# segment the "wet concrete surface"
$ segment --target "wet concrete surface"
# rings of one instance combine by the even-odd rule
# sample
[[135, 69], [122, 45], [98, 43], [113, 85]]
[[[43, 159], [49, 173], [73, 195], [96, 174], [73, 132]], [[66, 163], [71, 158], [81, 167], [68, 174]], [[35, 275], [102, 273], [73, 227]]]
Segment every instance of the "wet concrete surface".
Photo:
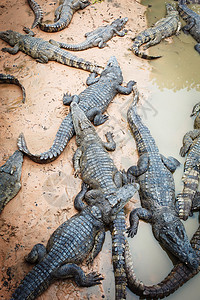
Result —
[[[167, 156], [173, 155], [184, 163], [178, 154], [183, 134], [192, 128], [193, 122], [189, 117], [193, 105], [199, 101], [199, 95], [197, 69], [183, 67], [177, 76], [183, 76], [179, 88], [174, 82], [169, 64], [171, 57], [167, 60], [168, 53], [175, 53], [175, 61], [183, 54], [178, 45], [173, 52], [169, 47], [162, 59], [150, 63], [134, 56], [128, 49], [132, 43], [130, 38], [146, 28], [145, 7], [137, 2], [129, 0], [119, 1], [107, 0], [95, 3], [75, 14], [69, 27], [58, 33], [46, 33], [37, 28], [33, 30], [37, 37], [41, 37], [47, 40], [52, 39], [74, 43], [84, 40], [84, 33], [93, 30], [99, 26], [108, 24], [119, 16], [130, 18], [127, 24], [128, 33], [124, 38], [116, 37], [108, 42], [109, 47], [102, 49], [95, 48], [79, 52], [72, 53], [104, 66], [111, 55], [116, 56], [122, 68], [125, 84], [130, 80], [136, 80], [141, 96], [141, 103], [140, 112], [143, 116], [144, 121], [149, 127], [160, 149], [161, 153]], [[15, 288], [32, 267], [24, 262], [24, 257], [38, 241], [46, 244], [51, 233], [62, 223], [76, 213], [73, 207], [73, 201], [81, 186], [81, 180], [73, 176], [72, 157], [76, 146], [74, 137], [59, 158], [52, 163], [45, 165], [37, 164], [25, 157], [22, 170], [22, 188], [18, 195], [6, 206], [0, 217], [0, 298], [7, 300]], [[50, 62], [46, 65], [40, 64], [30, 57], [21, 52], [13, 56], [7, 53], [0, 52], [0, 72], [9, 73], [17, 77], [26, 89], [27, 99], [25, 104], [21, 103], [22, 97], [20, 87], [9, 85], [0, 85], [0, 161], [2, 165], [17, 148], [16, 141], [20, 131], [24, 133], [29, 148], [32, 153], [40, 153], [50, 148], [60, 124], [70, 109], [62, 105], [62, 98], [64, 93], [78, 94], [85, 89], [88, 72], [68, 67], [55, 62]], [[56, 281], [38, 299], [42, 300], [65, 299], [114, 299], [114, 280], [111, 261], [111, 241], [109, 231], [103, 249], [90, 270], [83, 264], [84, 271], [99, 271], [105, 278], [102, 285], [90, 288], [80, 288], [71, 280]], [[133, 240], [129, 239], [135, 264], [136, 274], [147, 284], [155, 283], [163, 279], [172, 267], [172, 262], [153, 237], [150, 225], [140, 221], [139, 232]], [[137, 161], [137, 153], [134, 141], [128, 128], [126, 117], [127, 110], [132, 100], [132, 96], [117, 95], [107, 110], [110, 119], [103, 125], [96, 128], [102, 139], [107, 131], [113, 131], [117, 145], [117, 150], [110, 154], [119, 169], [126, 169]], [[0, 15], [0, 26], [1, 30], [11, 29], [22, 33], [23, 26], [30, 27], [33, 22], [34, 16], [26, 1], [20, 0], [15, 3], [11, 1], [1, 0]], [[168, 299], [197, 300], [195, 290], [198, 290], [199, 276], [198, 275]], [[53, 21], [53, 12], [59, 3], [55, 1], [37, 1], [45, 11], [45, 20]], [[197, 215], [185, 223], [190, 237], [198, 225]], [[192, 61], [191, 66], [198, 66], [198, 52], [187, 50], [188, 60], [192, 52]], [[127, 213], [135, 206], [139, 206], [139, 199], [136, 195], [127, 206]], [[174, 95], [179, 99], [174, 107], [172, 95], [174, 90], [180, 90], [186, 99], [182, 101], [181, 95]], [[182, 165], [177, 171], [175, 175], [178, 186], [177, 190], [181, 188]], [[164, 41], [154, 49], [155, 53], [159, 53], [169, 43]], [[129, 291], [126, 299], [140, 299]], [[174, 47], [176, 39], [170, 39], [170, 46]], [[4, 42], [0, 40], [0, 48], [7, 46]], [[159, 1], [152, 1], [153, 8], [157, 6]], [[192, 76], [186, 77], [187, 72], [194, 72]], [[170, 123], [176, 118], [180, 123]], [[168, 66], [168, 72], [162, 70]], [[185, 81], [192, 80], [190, 85]], [[159, 13], [164, 15], [164, 10]], [[152, 84], [157, 80], [157, 85]], [[181, 34], [178, 39], [182, 39]]]

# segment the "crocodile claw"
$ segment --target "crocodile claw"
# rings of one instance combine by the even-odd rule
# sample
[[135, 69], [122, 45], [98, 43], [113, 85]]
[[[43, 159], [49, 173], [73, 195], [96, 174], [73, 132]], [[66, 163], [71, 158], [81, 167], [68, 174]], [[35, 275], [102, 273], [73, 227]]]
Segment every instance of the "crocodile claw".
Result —
[[136, 234], [137, 232], [137, 228], [136, 228], [133, 226], [132, 226], [128, 228], [126, 232], [128, 233], [128, 237], [129, 237], [133, 238]]
[[86, 280], [85, 284], [87, 284], [84, 286], [91, 286], [99, 284], [101, 284], [101, 280], [105, 280], [104, 279], [103, 277], [99, 277], [102, 275], [95, 272], [92, 272], [87, 275], [86, 276]]

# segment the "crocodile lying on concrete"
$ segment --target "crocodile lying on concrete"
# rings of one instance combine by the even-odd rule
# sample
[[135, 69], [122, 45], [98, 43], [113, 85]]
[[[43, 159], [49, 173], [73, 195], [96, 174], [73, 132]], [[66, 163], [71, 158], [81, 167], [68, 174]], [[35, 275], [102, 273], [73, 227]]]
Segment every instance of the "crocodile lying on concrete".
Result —
[[[81, 177], [84, 183], [88, 185], [90, 190], [85, 194], [85, 198], [90, 204], [96, 203], [96, 200], [107, 199], [111, 206], [115, 205], [119, 198], [123, 199], [126, 201], [132, 197], [136, 190], [137, 185], [133, 189], [133, 194], [131, 191], [132, 187], [128, 184], [124, 184], [123, 175], [117, 169], [113, 161], [106, 150], [114, 150], [116, 146], [109, 131], [106, 135], [107, 141], [105, 144], [98, 135], [94, 127], [80, 108], [74, 99], [71, 105], [71, 110], [73, 122], [76, 134], [76, 140], [78, 148], [75, 153], [73, 159], [74, 163], [75, 175], [81, 174]], [[112, 223], [113, 249], [113, 264], [115, 276], [116, 295], [115, 299], [126, 299], [126, 278], [124, 256], [125, 241], [124, 232], [119, 231], [121, 228], [119, 222], [125, 223], [125, 218], [123, 210], [117, 214], [116, 220], [117, 219], [116, 223]], [[78, 209], [84, 207], [84, 202], [79, 198], [75, 200], [75, 207]], [[117, 233], [115, 230], [117, 226]]]
[[153, 26], [143, 31], [133, 39], [134, 42], [130, 50], [132, 50], [135, 55], [142, 58], [147, 59], [156, 59], [162, 57], [160, 56], [151, 56], [139, 51], [139, 47], [145, 43], [147, 43], [144, 47], [144, 49], [150, 48], [149, 47], [157, 44], [163, 39], [171, 36], [178, 33], [181, 27], [181, 22], [180, 24], [178, 12], [171, 4], [167, 3], [166, 6], [167, 13], [166, 17], [161, 19]]
[[184, 166], [184, 172], [182, 177], [182, 181], [184, 186], [182, 192], [178, 194], [176, 199], [177, 201], [177, 206], [179, 213], [179, 217], [186, 220], [190, 214], [193, 199], [195, 195], [198, 188], [199, 183], [200, 171], [200, 131], [199, 112], [200, 106], [198, 102], [193, 109], [192, 115], [197, 115], [194, 124], [194, 130], [188, 132], [184, 135], [183, 140], [183, 145], [180, 150], [181, 157], [183, 157], [187, 154]]
[[136, 105], [138, 98], [138, 92], [135, 87], [135, 95], [133, 103], [128, 110], [127, 116], [129, 125], [135, 138], [139, 156], [139, 158], [137, 166], [130, 167], [127, 172], [130, 177], [132, 176], [140, 185], [139, 193], [142, 207], [133, 210], [130, 215], [130, 226], [128, 229], [128, 236], [133, 237], [137, 232], [139, 222], [139, 218], [151, 223], [154, 236], [158, 240], [162, 247], [170, 252], [182, 262], [192, 269], [197, 269], [199, 264], [197, 256], [194, 250], [191, 246], [184, 227], [176, 212], [175, 201], [175, 186], [172, 173], [174, 172], [179, 163], [175, 158], [171, 157], [167, 158], [160, 154], [155, 142], [148, 129], [142, 122], [140, 117], [137, 113]]
[[[98, 78], [95, 73], [90, 74], [86, 82], [88, 86], [84, 91], [79, 94], [80, 101], [79, 104], [80, 107], [86, 114], [90, 119], [90, 120], [94, 118], [94, 124], [99, 125], [105, 122], [107, 118], [107, 116], [101, 114], [105, 111], [109, 104], [118, 93], [125, 94], [130, 94], [134, 83], [133, 81], [128, 82], [127, 87], [121, 86], [123, 79], [121, 70], [119, 65], [115, 57], [111, 57], [108, 62], [106, 67]], [[56, 137], [51, 148], [47, 151], [39, 155], [31, 154], [27, 147], [23, 134], [21, 134], [18, 140], [18, 146], [21, 151], [34, 161], [38, 163], [47, 163], [52, 161], [56, 159], [64, 149], [74, 134], [74, 129], [71, 114], [70, 112], [63, 121], [56, 135]], [[66, 94], [63, 99], [64, 104], [70, 104], [73, 98], [70, 94]]]
[[122, 30], [129, 19], [127, 17], [125, 18], [119, 18], [115, 20], [110, 24], [105, 26], [102, 26], [98, 28], [91, 32], [85, 34], [86, 39], [85, 41], [75, 45], [76, 44], [68, 44], [52, 40], [48, 41], [53, 44], [58, 45], [62, 48], [74, 51], [78, 51], [85, 50], [90, 48], [95, 47], [103, 48], [107, 46], [106, 42], [116, 35], [121, 36], [121, 37], [125, 35], [126, 31]]
[[[80, 286], [87, 287], [101, 283], [102, 277], [94, 272], [90, 273], [87, 276], [78, 265], [88, 256], [87, 262], [91, 263], [101, 250], [104, 241], [105, 233], [105, 224], [109, 224], [115, 217], [119, 210], [121, 210], [131, 196], [124, 198], [119, 196], [115, 205], [111, 205], [107, 199], [96, 199], [95, 205], [85, 207], [82, 211], [63, 223], [51, 236], [46, 247], [41, 244], [36, 244], [26, 258], [26, 260], [32, 263], [38, 263], [26, 276], [11, 297], [11, 300], [17, 300], [34, 299], [47, 289], [50, 284], [57, 279], [74, 278], [75, 282]], [[128, 185], [126, 191], [128, 194], [132, 194], [136, 192], [138, 185]]]
[[54, 23], [50, 24], [42, 23], [43, 13], [41, 8], [37, 3], [36, 1], [32, 0], [28, 0], [29, 3], [36, 16], [35, 19], [34, 23], [32, 26], [33, 29], [38, 23], [42, 31], [49, 32], [57, 32], [67, 27], [71, 21], [73, 16], [73, 15], [77, 10], [86, 8], [91, 3], [87, 0], [61, 0], [59, 1], [59, 5], [55, 12], [55, 16]]
[[43, 15], [43, 11], [39, 4], [34, 0], [28, 0], [28, 2], [35, 15], [35, 18], [33, 23], [31, 27], [32, 28], [34, 28], [42, 21], [44, 13]]
[[186, 21], [187, 25], [185, 25], [182, 29], [184, 33], [189, 34], [198, 42], [194, 47], [196, 51], [200, 54], [200, 16], [192, 10], [188, 8], [186, 4], [186, 0], [179, 0], [178, 5], [178, 11], [183, 20]]
[[12, 75], [0, 73], [0, 84], [14, 84], [19, 86], [22, 90], [23, 95], [23, 99], [22, 102], [25, 103], [26, 95], [25, 90], [23, 86], [19, 81], [17, 78]]
[[9, 158], [4, 165], [0, 167], [0, 213], [1, 213], [6, 204], [13, 198], [15, 197], [21, 188], [21, 184], [20, 182], [23, 159], [23, 155], [21, 151], [16, 150], [13, 155], [9, 157]]
[[0, 39], [1, 39], [10, 44], [14, 48], [2, 48], [2, 51], [7, 52], [11, 54], [16, 54], [19, 50], [30, 56], [36, 59], [37, 62], [44, 63], [48, 63], [49, 60], [56, 61], [65, 65], [85, 70], [92, 72], [94, 71], [99, 74], [102, 72], [103, 68], [81, 58], [79, 58], [62, 49], [47, 42], [40, 38], [36, 38], [31, 35], [24, 35], [17, 32], [10, 30], [5, 31], [0, 31]]

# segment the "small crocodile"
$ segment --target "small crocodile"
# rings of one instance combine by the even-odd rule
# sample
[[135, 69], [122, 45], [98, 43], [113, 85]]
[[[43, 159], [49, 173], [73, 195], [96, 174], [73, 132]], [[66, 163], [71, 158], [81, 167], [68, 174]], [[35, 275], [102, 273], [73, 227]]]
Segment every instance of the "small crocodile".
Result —
[[85, 50], [90, 48], [95, 47], [103, 48], [107, 46], [106, 42], [116, 35], [121, 36], [121, 37], [125, 35], [126, 31], [122, 30], [129, 19], [127, 17], [125, 18], [119, 18], [115, 20], [110, 24], [105, 26], [102, 26], [98, 28], [91, 32], [85, 34], [86, 39], [85, 41], [75, 45], [76, 44], [68, 44], [52, 40], [48, 41], [53, 44], [57, 45], [57, 44], [62, 48], [74, 51], [78, 51]]
[[[118, 93], [125, 94], [127, 95], [131, 93], [134, 82], [133, 81], [129, 81], [126, 87], [121, 86], [123, 79], [121, 70], [119, 65], [115, 57], [111, 57], [108, 62], [106, 67], [98, 78], [96, 73], [91, 73], [86, 82], [88, 86], [84, 91], [79, 94], [79, 100], [80, 98], [79, 106], [86, 114], [90, 119], [94, 119], [94, 124], [99, 125], [103, 123], [107, 120], [107, 116], [101, 114], [105, 111], [109, 104]], [[56, 135], [56, 137], [51, 148], [47, 151], [39, 155], [31, 154], [27, 147], [23, 134], [20, 134], [18, 141], [18, 146], [21, 151], [34, 161], [38, 163], [47, 163], [52, 161], [56, 159], [64, 149], [74, 134], [74, 129], [71, 114], [70, 112], [63, 121]], [[63, 103], [67, 105], [72, 101], [73, 97], [67, 93], [63, 99]]]
[[142, 207], [134, 209], [130, 215], [130, 226], [128, 229], [128, 236], [133, 237], [137, 232], [139, 222], [139, 218], [151, 223], [154, 236], [162, 246], [190, 268], [197, 269], [199, 264], [197, 256], [194, 250], [191, 246], [184, 227], [176, 212], [175, 201], [175, 185], [172, 173], [175, 171], [179, 163], [175, 158], [171, 157], [167, 158], [160, 154], [155, 142], [148, 129], [143, 123], [137, 112], [136, 104], [138, 100], [138, 93], [137, 88], [134, 87], [135, 95], [134, 100], [127, 113], [128, 122], [135, 138], [139, 156], [139, 158], [137, 166], [130, 167], [127, 172], [130, 178], [132, 176], [140, 185], [139, 193]]
[[182, 181], [184, 186], [182, 192], [178, 194], [176, 199], [177, 201], [177, 206], [179, 213], [179, 217], [186, 220], [190, 214], [193, 199], [195, 195], [198, 188], [199, 183], [200, 171], [200, 125], [199, 118], [200, 105], [198, 102], [193, 109], [192, 116], [196, 115], [194, 123], [194, 130], [188, 132], [184, 135], [183, 140], [183, 145], [180, 150], [181, 157], [183, 157], [187, 154], [184, 166], [184, 172], [182, 177]]
[[[105, 236], [105, 225], [108, 225], [115, 217], [119, 210], [123, 208], [127, 201], [122, 196], [121, 200], [119, 197], [115, 205], [111, 207], [107, 199], [96, 201], [95, 205], [85, 207], [81, 212], [75, 215], [58, 227], [51, 236], [46, 247], [41, 244], [36, 244], [26, 258], [27, 261], [33, 263], [38, 263], [25, 277], [20, 284], [11, 297], [11, 300], [26, 300], [34, 299], [46, 290], [51, 283], [60, 278], [61, 279], [73, 278], [78, 286], [87, 287], [102, 283], [100, 282], [103, 278], [98, 274], [93, 272], [86, 275], [82, 269], [78, 266], [88, 255], [87, 262], [88, 264], [92, 263], [94, 259], [101, 250]], [[136, 192], [134, 185], [129, 185], [131, 188], [130, 192]]]
[[23, 98], [22, 102], [25, 103], [26, 95], [25, 90], [23, 86], [19, 81], [17, 78], [12, 75], [0, 73], [0, 84], [14, 84], [19, 86], [22, 90]]
[[153, 26], [143, 31], [133, 39], [134, 42], [130, 50], [132, 50], [135, 55], [142, 58], [147, 59], [156, 59], [162, 57], [160, 56], [151, 56], [139, 51], [139, 47], [145, 43], [148, 43], [144, 46], [144, 50], [149, 48], [149, 47], [157, 44], [163, 39], [171, 36], [178, 33], [181, 27], [181, 22], [180, 24], [178, 12], [171, 4], [167, 3], [166, 6], [167, 13], [166, 17], [161, 19]]
[[6, 204], [13, 198], [15, 197], [21, 188], [21, 184], [20, 182], [23, 159], [23, 155], [21, 151], [16, 150], [13, 155], [9, 157], [9, 158], [4, 165], [0, 167], [0, 213], [1, 213]]
[[39, 4], [34, 0], [28, 0], [28, 2], [35, 15], [35, 19], [33, 23], [31, 28], [35, 28], [40, 22], [41, 24], [41, 22], [43, 18], [43, 11]]
[[[78, 96], [77, 99], [72, 102], [71, 109], [72, 117], [76, 134], [76, 141], [78, 146], [73, 159], [74, 163], [75, 175], [81, 174], [81, 177], [84, 183], [88, 185], [90, 190], [85, 195], [85, 200], [91, 204], [96, 203], [96, 199], [104, 201], [104, 198], [108, 200], [111, 206], [115, 205], [119, 198], [123, 199], [127, 201], [131, 198], [139, 187], [136, 183], [133, 187], [129, 184], [124, 184], [123, 174], [118, 171], [113, 161], [106, 150], [115, 150], [115, 144], [110, 131], [106, 135], [107, 141], [105, 144], [98, 135], [94, 127], [80, 108], [74, 101], [78, 101]], [[117, 215], [116, 220], [112, 224], [111, 229], [113, 240], [113, 264], [115, 276], [116, 292], [115, 299], [126, 299], [126, 274], [124, 264], [124, 246], [123, 248], [125, 238], [124, 235], [125, 231], [120, 231], [124, 228], [125, 220], [124, 210], [122, 210]], [[84, 207], [83, 199], [76, 199], [75, 206], [77, 209]]]
[[30, 56], [36, 59], [37, 62], [44, 63], [48, 63], [49, 60], [56, 61], [65, 65], [85, 70], [92, 72], [94, 71], [99, 74], [102, 72], [103, 68], [81, 58], [79, 58], [60, 48], [55, 46], [44, 40], [40, 38], [35, 38], [30, 34], [24, 35], [17, 32], [10, 30], [5, 31], [0, 31], [0, 39], [1, 39], [10, 44], [14, 48], [2, 48], [2, 51], [7, 52], [11, 54], [16, 54], [19, 50]]
[[35, 20], [32, 26], [33, 29], [38, 23], [39, 25], [41, 30], [45, 31], [46, 32], [57, 32], [67, 27], [71, 21], [73, 16], [73, 15], [77, 10], [86, 8], [91, 3], [87, 0], [61, 0], [59, 1], [59, 5], [55, 12], [55, 16], [54, 23], [50, 24], [42, 23], [43, 13], [41, 8], [37, 3], [36, 1], [32, 0], [28, 0], [29, 4], [34, 12], [35, 14]]
[[184, 33], [189, 34], [198, 42], [194, 47], [196, 51], [200, 54], [200, 16], [192, 10], [188, 8], [186, 4], [186, 0], [179, 0], [178, 5], [178, 11], [183, 20], [186, 21], [187, 25], [185, 25], [182, 29]]

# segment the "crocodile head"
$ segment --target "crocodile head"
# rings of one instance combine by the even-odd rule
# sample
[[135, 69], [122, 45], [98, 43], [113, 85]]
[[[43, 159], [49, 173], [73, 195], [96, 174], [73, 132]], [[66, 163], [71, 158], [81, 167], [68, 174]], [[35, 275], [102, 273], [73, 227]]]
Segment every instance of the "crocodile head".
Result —
[[166, 14], [171, 16], [172, 15], [178, 15], [179, 14], [175, 7], [171, 4], [170, 3], [166, 3]]
[[82, 111], [77, 103], [78, 99], [79, 99], [78, 96], [74, 96], [73, 101], [70, 106], [71, 110], [72, 118], [75, 131], [76, 135], [76, 141], [78, 146], [80, 145], [82, 140], [89, 141], [95, 139], [93, 138], [97, 138], [97, 134], [94, 127], [83, 111]]
[[119, 18], [115, 20], [111, 23], [112, 26], [116, 28], [116, 30], [120, 31], [125, 25], [127, 23], [128, 19], [127, 17], [123, 18]]
[[0, 31], [0, 39], [4, 40], [6, 42], [12, 46], [14, 46], [18, 41], [20, 35], [21, 34], [11, 30], [6, 30], [8, 31]]
[[199, 114], [200, 110], [200, 102], [196, 104], [193, 108], [191, 115], [190, 115], [191, 117], [194, 116], [196, 117], [194, 121], [194, 129], [200, 129], [200, 112]]
[[104, 224], [108, 224], [114, 220], [117, 214], [126, 204], [134, 195], [138, 190], [139, 188], [139, 184], [135, 183], [131, 184], [127, 184], [122, 187], [117, 189], [117, 191], [107, 195], [95, 199], [95, 205], [97, 205], [100, 209], [102, 213], [102, 217]]
[[113, 79], [114, 81], [121, 85], [123, 81], [122, 72], [117, 60], [115, 56], [111, 56], [106, 66], [102, 72], [100, 76], [102, 79], [102, 77], [106, 79], [103, 80], [107, 81], [110, 80], [112, 83]]
[[191, 245], [186, 233], [185, 229], [179, 217], [172, 213], [167, 211], [169, 210], [164, 208], [164, 210], [157, 215], [155, 220], [152, 225], [153, 233], [156, 238], [164, 248], [168, 250], [181, 261], [186, 264], [189, 268], [193, 269], [197, 269], [199, 264], [197, 256], [194, 250]]

